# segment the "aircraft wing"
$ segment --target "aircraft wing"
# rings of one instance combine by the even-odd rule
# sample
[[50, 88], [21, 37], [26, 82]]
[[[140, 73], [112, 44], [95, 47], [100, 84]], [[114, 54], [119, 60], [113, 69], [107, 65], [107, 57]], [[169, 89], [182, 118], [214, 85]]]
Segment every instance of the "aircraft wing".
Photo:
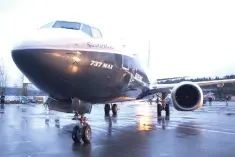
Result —
[[158, 81], [166, 80], [173, 79], [183, 79], [187, 77], [190, 77], [188, 76], [184, 76], [180, 77], [176, 77], [166, 78], [162, 78], [156, 80]]
[[[231, 83], [235, 83], [235, 79], [226, 79], [224, 80], [217, 80], [207, 81], [193, 82], [196, 84], [200, 86], [217, 85], [215, 84], [219, 85], [217, 84]], [[168, 88], [169, 89], [173, 88], [174, 86], [178, 84], [179, 83], [176, 83], [172, 84], [157, 84], [155, 88], [162, 89]]]
[[[179, 84], [179, 83], [174, 83], [172, 84], [157, 84], [151, 89], [146, 91], [139, 95], [140, 96], [136, 99], [141, 99], [145, 97], [147, 97], [160, 92], [164, 92], [168, 93], [172, 91], [170, 90], [175, 87], [175, 86]], [[226, 83], [235, 83], [235, 79], [226, 79], [222, 80], [216, 80], [208, 81], [192, 82], [200, 86], [216, 85], [220, 85]], [[185, 82], [189, 82], [190, 81], [186, 81]], [[179, 82], [182, 83], [184, 82], [184, 81], [183, 82]]]

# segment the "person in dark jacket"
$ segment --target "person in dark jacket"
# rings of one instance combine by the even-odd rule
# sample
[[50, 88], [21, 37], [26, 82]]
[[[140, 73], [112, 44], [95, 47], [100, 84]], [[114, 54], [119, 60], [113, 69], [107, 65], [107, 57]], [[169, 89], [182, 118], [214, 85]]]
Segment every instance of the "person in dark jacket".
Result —
[[228, 106], [228, 101], [232, 100], [231, 99], [231, 95], [227, 95], [226, 98], [226, 106]]
[[209, 105], [211, 105], [213, 99], [212, 98], [212, 97], [207, 98], [209, 99]]
[[1, 101], [0, 99], [1, 103], [1, 109], [4, 109], [5, 99], [4, 93], [2, 91], [1, 96]]

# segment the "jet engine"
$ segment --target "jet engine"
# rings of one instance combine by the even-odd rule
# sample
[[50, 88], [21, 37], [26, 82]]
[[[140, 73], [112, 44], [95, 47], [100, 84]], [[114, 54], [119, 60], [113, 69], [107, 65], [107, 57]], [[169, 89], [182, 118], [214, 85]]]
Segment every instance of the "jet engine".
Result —
[[202, 89], [196, 84], [192, 82], [181, 82], [174, 87], [171, 93], [171, 96], [173, 104], [175, 108], [176, 109], [180, 111], [190, 111], [195, 110], [199, 108], [203, 105], [203, 96]]
[[92, 104], [91, 103], [87, 103], [83, 102], [80, 100], [76, 98], [72, 98], [61, 100], [57, 100], [49, 97], [45, 103], [46, 104], [48, 105], [49, 110], [60, 111], [58, 112], [73, 113], [75, 111], [79, 113], [80, 114], [90, 113], [92, 108]]

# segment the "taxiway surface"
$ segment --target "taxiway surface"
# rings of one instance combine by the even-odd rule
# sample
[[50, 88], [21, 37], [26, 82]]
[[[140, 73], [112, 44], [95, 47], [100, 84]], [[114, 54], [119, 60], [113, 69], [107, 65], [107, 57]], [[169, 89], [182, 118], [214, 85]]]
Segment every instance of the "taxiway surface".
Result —
[[[205, 106], [201, 109], [191, 112], [183, 112], [175, 111], [171, 106], [171, 115], [169, 120], [162, 118], [157, 118], [156, 105], [138, 104], [127, 104], [119, 105], [120, 110], [117, 117], [104, 117], [103, 105], [93, 106], [92, 113], [86, 116], [88, 121], [92, 128], [92, 140], [91, 144], [85, 145], [81, 142], [80, 144], [74, 144], [71, 138], [71, 132], [75, 121], [71, 120], [74, 114], [66, 114], [55, 112], [49, 112], [41, 105], [6, 105], [5, 112], [0, 115], [0, 157], [86, 157], [164, 157], [181, 157], [185, 156], [196, 157], [219, 157], [223, 156], [230, 157], [235, 157], [235, 103], [231, 103], [226, 107], [225, 102], [215, 102], [210, 106]], [[49, 124], [45, 123], [45, 119], [50, 119]], [[54, 122], [59, 117], [59, 123]]]

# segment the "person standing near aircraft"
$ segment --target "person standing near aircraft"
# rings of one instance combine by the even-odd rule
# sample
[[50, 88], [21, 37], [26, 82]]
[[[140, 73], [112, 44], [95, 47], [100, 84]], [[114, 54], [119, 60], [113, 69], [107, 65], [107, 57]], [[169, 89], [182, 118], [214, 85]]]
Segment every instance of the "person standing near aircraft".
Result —
[[4, 109], [5, 99], [4, 93], [2, 91], [1, 96], [1, 109], [3, 110]]
[[159, 102], [159, 99], [157, 95], [156, 104], [160, 103]]
[[151, 99], [148, 100], [150, 105], [152, 105], [152, 102], [155, 97], [154, 94]]
[[228, 101], [231, 99], [231, 95], [230, 94], [226, 96], [226, 101], [225, 99], [226, 103], [226, 106], [228, 106]]
[[209, 100], [209, 105], [211, 105], [212, 101], [212, 97], [211, 96], [207, 99]]
[[166, 117], [169, 117], [170, 113], [170, 111], [169, 106], [170, 106], [172, 102], [171, 103], [171, 99], [168, 95], [166, 98], [166, 102], [164, 103], [166, 103], [165, 108], [166, 113]]

